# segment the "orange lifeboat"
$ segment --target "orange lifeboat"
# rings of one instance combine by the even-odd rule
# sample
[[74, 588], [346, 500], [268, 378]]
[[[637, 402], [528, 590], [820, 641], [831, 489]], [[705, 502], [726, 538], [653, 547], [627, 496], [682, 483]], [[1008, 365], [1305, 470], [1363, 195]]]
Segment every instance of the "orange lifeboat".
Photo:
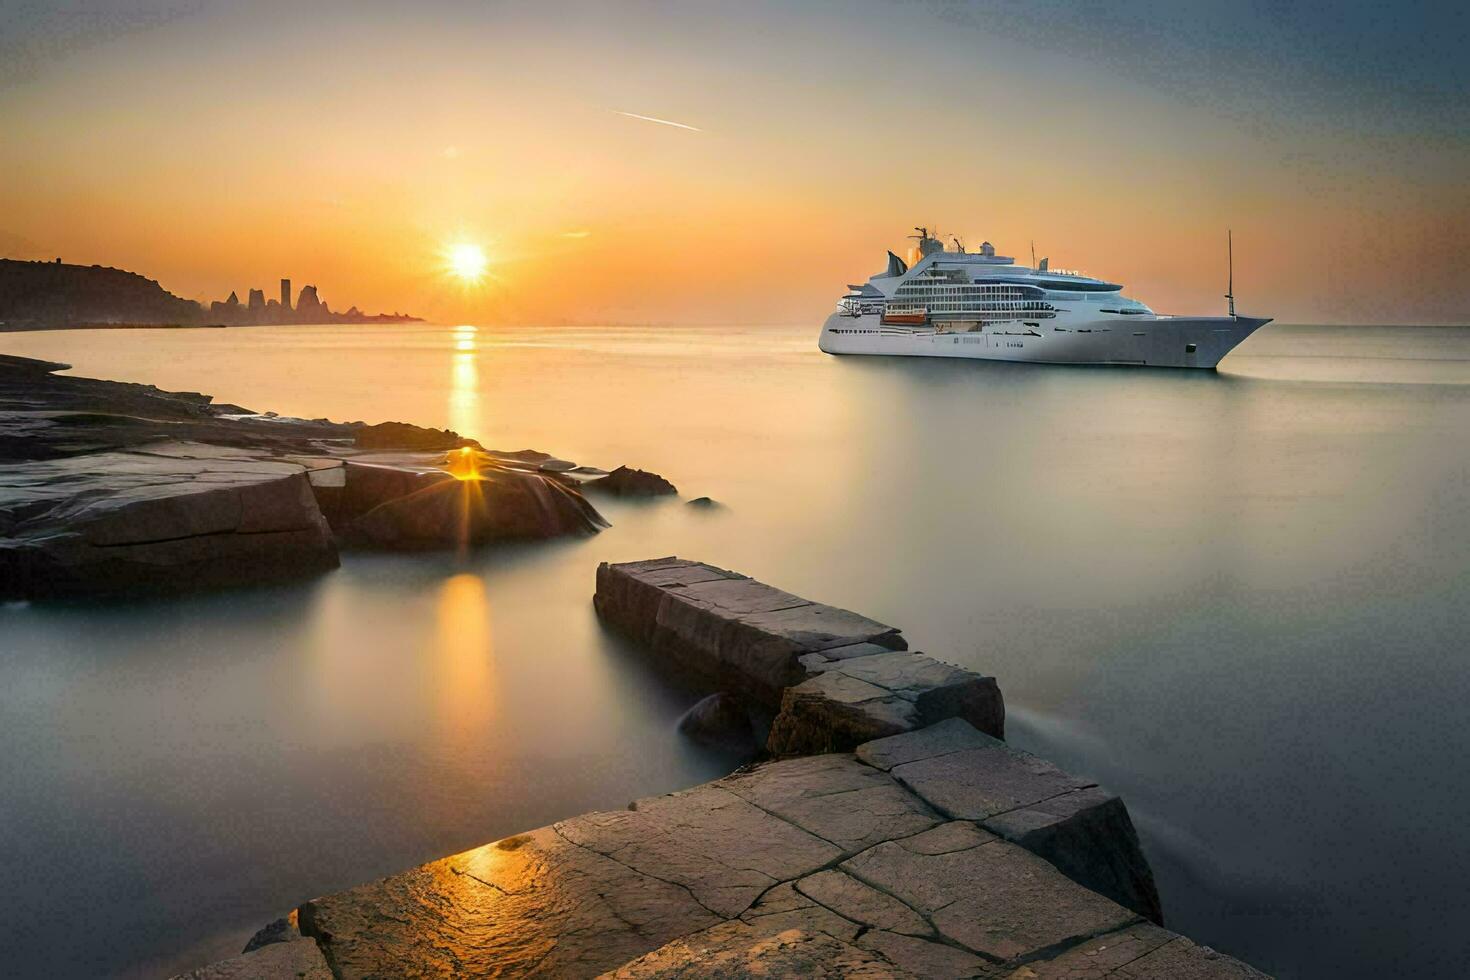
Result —
[[885, 312], [879, 322], [884, 325], [894, 325], [921, 326], [927, 323], [928, 319], [927, 310], [910, 313], [891, 313]]

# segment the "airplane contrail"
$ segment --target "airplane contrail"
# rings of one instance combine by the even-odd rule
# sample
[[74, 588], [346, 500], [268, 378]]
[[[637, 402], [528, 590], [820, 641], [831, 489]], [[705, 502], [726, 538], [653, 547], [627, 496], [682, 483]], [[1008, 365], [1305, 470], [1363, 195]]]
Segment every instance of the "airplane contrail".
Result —
[[659, 118], [618, 110], [612, 110], [616, 113], [628, 117], [645, 121], [697, 132], [704, 132], [700, 128], [677, 122]]

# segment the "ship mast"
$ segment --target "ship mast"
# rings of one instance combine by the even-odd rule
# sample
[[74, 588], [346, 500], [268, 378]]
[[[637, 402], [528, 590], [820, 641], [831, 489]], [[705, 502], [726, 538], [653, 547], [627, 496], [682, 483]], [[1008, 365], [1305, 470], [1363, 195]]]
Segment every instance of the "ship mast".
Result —
[[1228, 313], [1231, 318], [1236, 318], [1235, 305], [1235, 298], [1233, 294], [1233, 244], [1231, 231], [1227, 228], [1227, 266], [1228, 270], [1227, 289], [1225, 296], [1228, 301]]

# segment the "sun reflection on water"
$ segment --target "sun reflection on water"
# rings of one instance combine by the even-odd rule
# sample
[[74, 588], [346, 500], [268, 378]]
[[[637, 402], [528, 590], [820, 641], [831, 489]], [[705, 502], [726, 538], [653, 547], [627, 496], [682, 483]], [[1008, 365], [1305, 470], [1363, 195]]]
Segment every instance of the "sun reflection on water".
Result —
[[461, 573], [446, 579], [439, 589], [436, 606], [436, 624], [433, 656], [435, 700], [439, 721], [448, 737], [456, 740], [476, 738], [497, 711], [498, 692], [489, 602], [483, 577], [472, 573]]
[[462, 435], [474, 436], [477, 429], [480, 409], [477, 328], [472, 325], [461, 325], [453, 329], [453, 352], [451, 356], [451, 374], [448, 392], [448, 407], [449, 427]]

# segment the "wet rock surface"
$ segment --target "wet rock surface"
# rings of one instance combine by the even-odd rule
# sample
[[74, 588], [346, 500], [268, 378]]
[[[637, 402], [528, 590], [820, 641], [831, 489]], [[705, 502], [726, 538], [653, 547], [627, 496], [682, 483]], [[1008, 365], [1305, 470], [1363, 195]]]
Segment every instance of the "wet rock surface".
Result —
[[[1260, 977], [1248, 967], [1142, 920], [1137, 913], [1076, 882], [1051, 863], [971, 819], [949, 819], [893, 772], [925, 760], [937, 748], [992, 742], [959, 720], [865, 746], [854, 752], [768, 761], [688, 791], [636, 801], [626, 810], [587, 814], [305, 904], [299, 911], [302, 933], [315, 939], [339, 977], [452, 975], [672, 977], [809, 975], [895, 977]], [[875, 763], [907, 759], [886, 769]]]
[[23, 599], [224, 587], [314, 575], [338, 566], [338, 543], [384, 548], [454, 548], [502, 540], [592, 533], [607, 524], [575, 487], [537, 469], [542, 461], [490, 456], [459, 434], [394, 422], [372, 426], [281, 418], [213, 404], [209, 395], [59, 375], [65, 365], [0, 355], [0, 599]]
[[677, 489], [672, 483], [657, 474], [624, 466], [620, 466], [603, 477], [587, 481], [583, 486], [588, 490], [623, 497], [647, 497], [677, 494]]

